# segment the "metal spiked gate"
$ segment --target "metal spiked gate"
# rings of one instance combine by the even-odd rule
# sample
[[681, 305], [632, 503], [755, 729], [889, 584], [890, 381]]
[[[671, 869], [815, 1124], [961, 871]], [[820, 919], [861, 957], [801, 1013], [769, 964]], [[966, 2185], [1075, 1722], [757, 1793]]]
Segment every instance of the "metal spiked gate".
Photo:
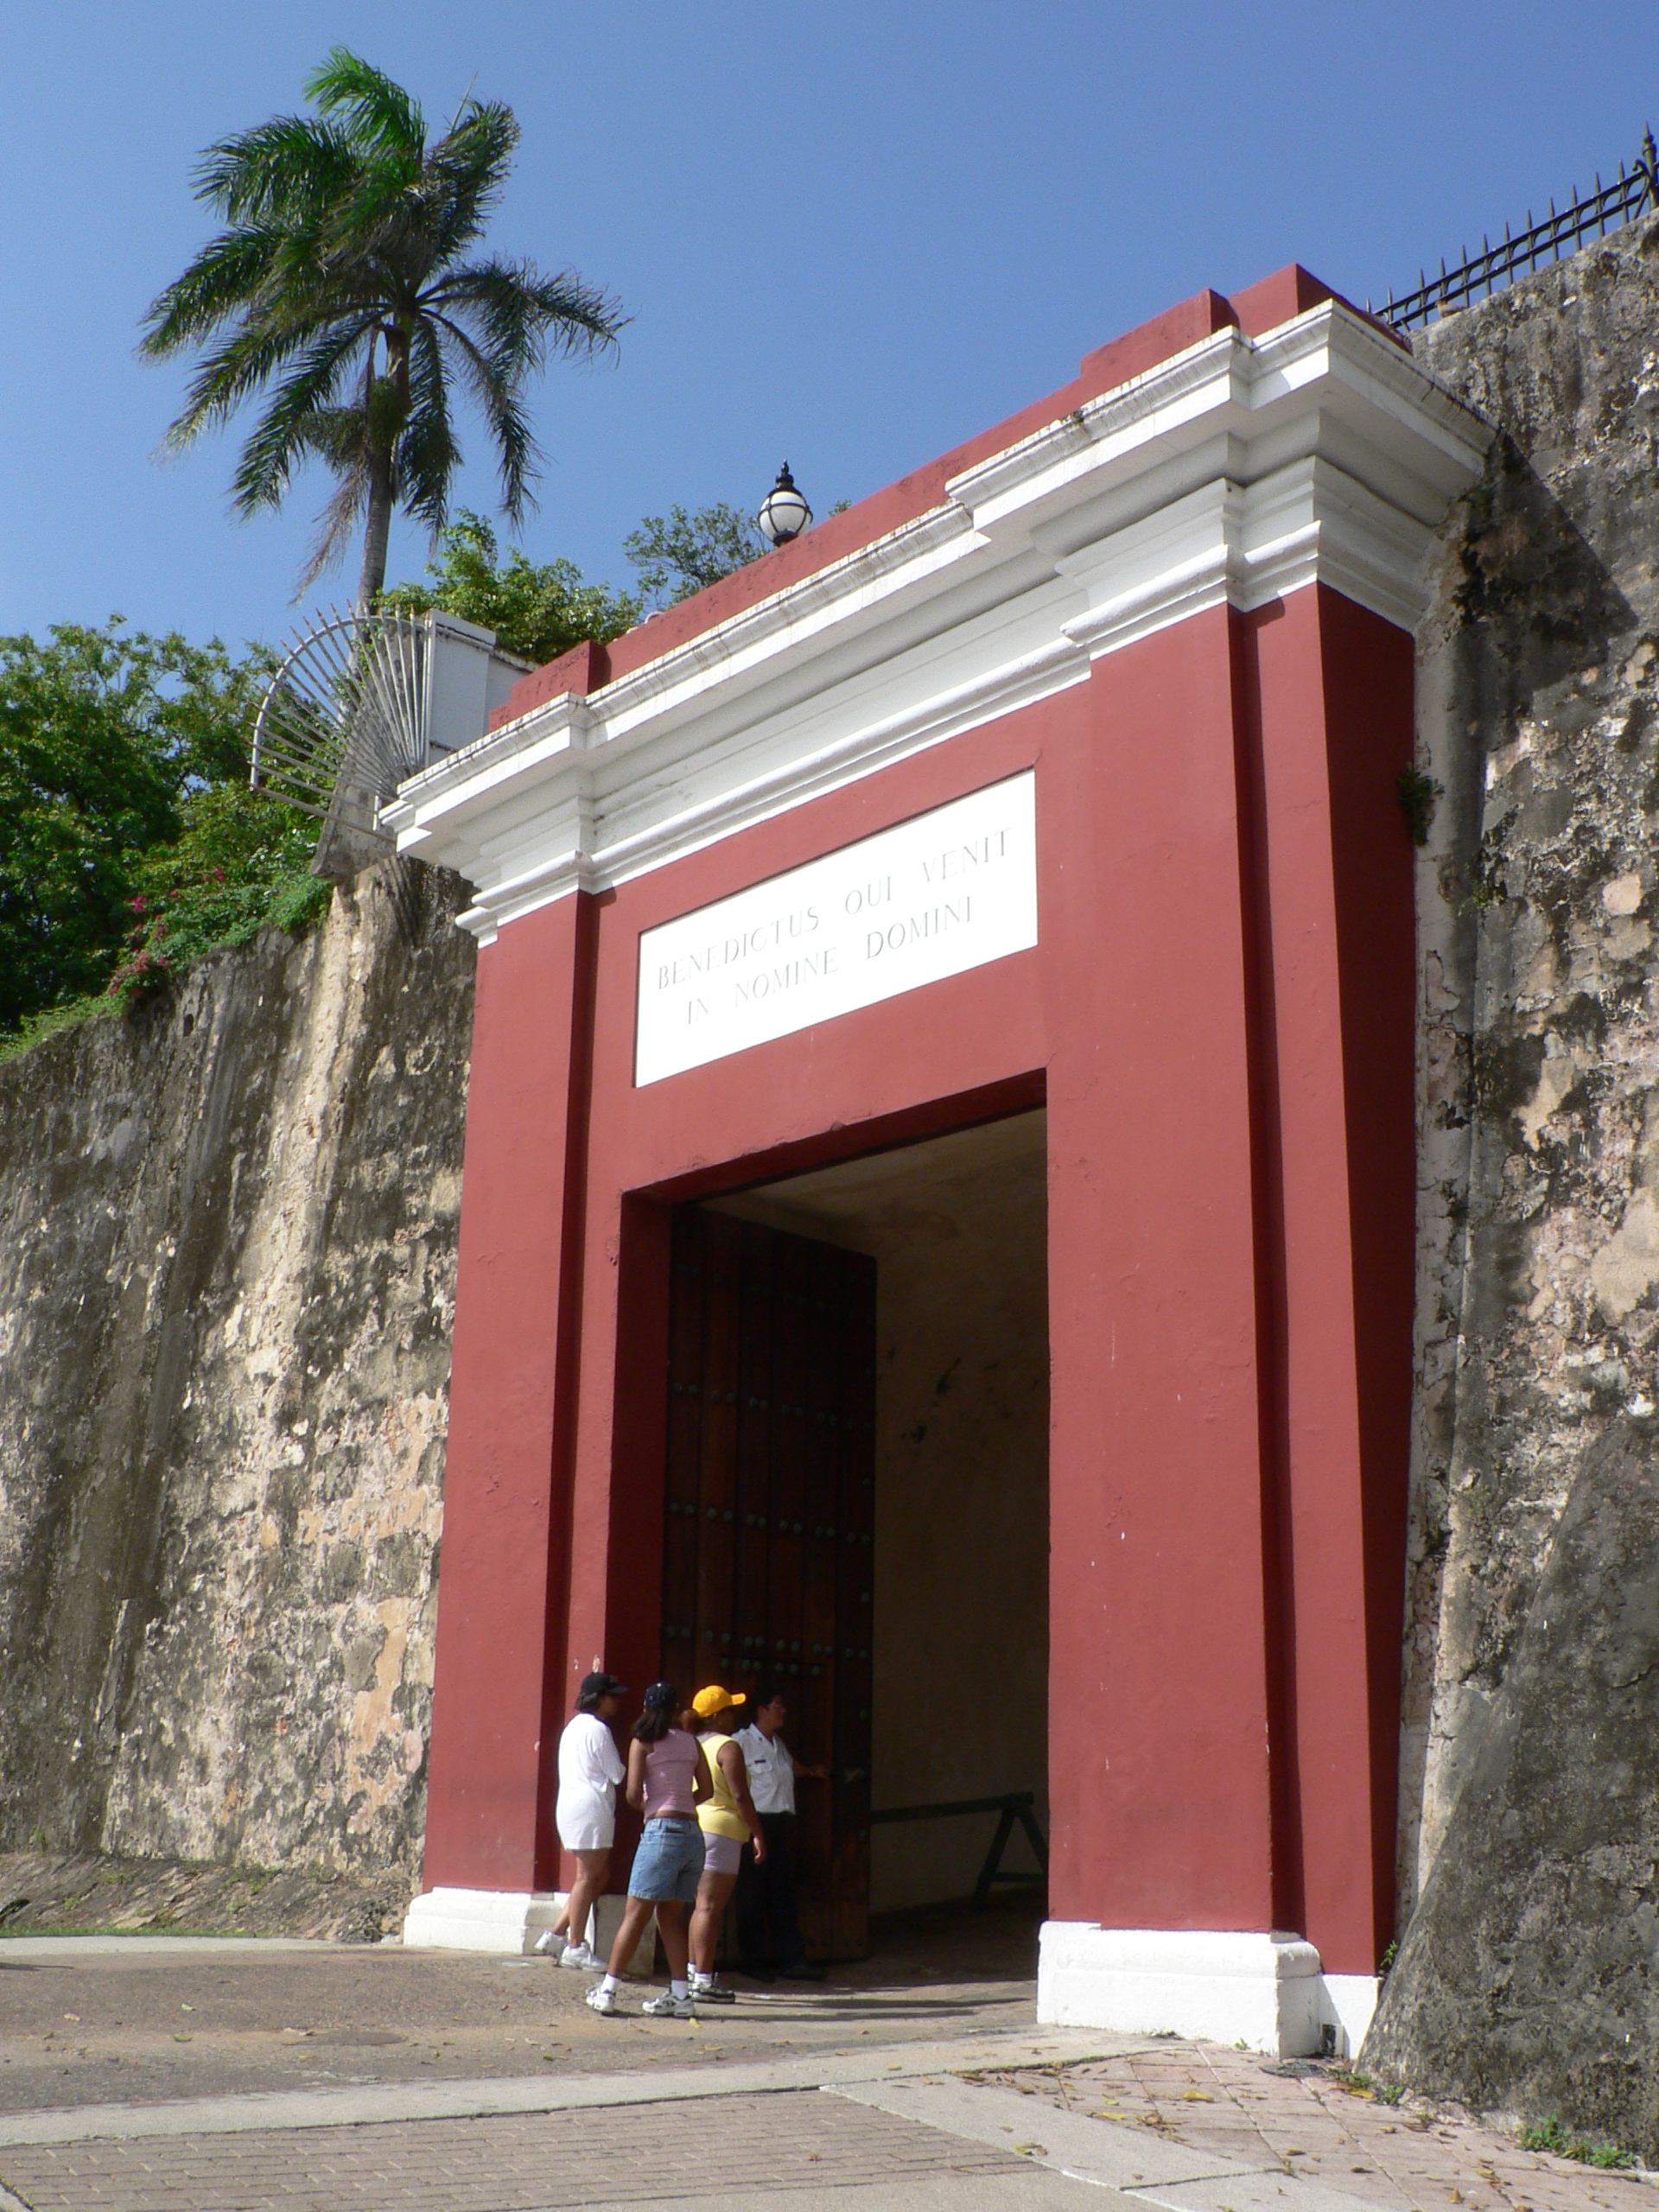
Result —
[[1397, 297], [1391, 290], [1381, 305], [1367, 301], [1367, 310], [1398, 330], [1424, 326], [1439, 315], [1485, 297], [1516, 277], [1573, 251], [1592, 236], [1604, 236], [1659, 206], [1659, 155], [1650, 127], [1645, 130], [1641, 150], [1632, 167], [1622, 162], [1617, 180], [1604, 187], [1598, 173], [1592, 193], [1580, 197], [1575, 188], [1567, 207], [1557, 212], [1552, 198], [1548, 217], [1535, 222], [1529, 209], [1523, 230], [1513, 235], [1506, 223], [1503, 238], [1494, 245], [1484, 235], [1479, 253], [1467, 253], [1449, 270], [1443, 257], [1436, 277], [1421, 270], [1418, 287]]
[[297, 632], [270, 681], [256, 719], [251, 774], [251, 787], [319, 818], [322, 826], [314, 867], [318, 874], [341, 879], [395, 849], [379, 823], [380, 810], [408, 779], [484, 736], [493, 720], [511, 710], [512, 689], [531, 664], [499, 647], [488, 629], [435, 608], [419, 615], [321, 612]]
[[252, 745], [251, 785], [320, 818], [326, 817], [342, 778], [385, 798], [424, 764], [426, 667], [431, 628], [424, 620], [391, 614], [341, 614], [332, 610], [302, 630], [282, 661], [260, 706]]

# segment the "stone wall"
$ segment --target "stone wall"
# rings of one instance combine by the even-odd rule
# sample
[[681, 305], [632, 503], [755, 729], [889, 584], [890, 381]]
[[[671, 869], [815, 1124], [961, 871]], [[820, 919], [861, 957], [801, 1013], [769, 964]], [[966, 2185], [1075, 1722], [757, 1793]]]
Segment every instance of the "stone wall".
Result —
[[90, 1021], [0, 1066], [0, 1845], [418, 1872], [474, 945], [454, 925], [459, 883], [393, 862], [337, 893], [324, 925], [298, 943], [276, 931], [204, 962], [128, 1017]]
[[1654, 944], [1659, 768], [1659, 225], [1652, 219], [1432, 328], [1416, 342], [1435, 373], [1500, 428], [1484, 480], [1455, 511], [1440, 538], [1434, 607], [1420, 637], [1419, 759], [1445, 788], [1420, 876], [1423, 1014], [1419, 1414], [1407, 1630], [1401, 1873], [1402, 1948], [1366, 2053], [1404, 2077], [1486, 2106], [1563, 2116], [1659, 2155], [1653, 1992], [1659, 1885], [1659, 1524], [1653, 1473], [1659, 1378], [1659, 971]]

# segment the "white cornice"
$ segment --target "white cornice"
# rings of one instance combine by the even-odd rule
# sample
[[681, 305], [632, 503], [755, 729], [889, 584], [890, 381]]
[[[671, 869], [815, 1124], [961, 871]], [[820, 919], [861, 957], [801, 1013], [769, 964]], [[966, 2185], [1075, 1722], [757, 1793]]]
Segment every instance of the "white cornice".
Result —
[[486, 941], [505, 922], [574, 889], [613, 885], [1081, 678], [1092, 659], [1215, 604], [1251, 608], [1319, 580], [1402, 627], [1413, 627], [1424, 605], [1421, 570], [1429, 538], [1450, 500], [1478, 474], [1491, 432], [1363, 319], [1329, 302], [1255, 340], [1224, 330], [951, 479], [942, 505], [609, 683], [590, 697], [557, 696], [410, 780], [383, 817], [403, 849], [457, 868], [477, 891], [462, 923]]

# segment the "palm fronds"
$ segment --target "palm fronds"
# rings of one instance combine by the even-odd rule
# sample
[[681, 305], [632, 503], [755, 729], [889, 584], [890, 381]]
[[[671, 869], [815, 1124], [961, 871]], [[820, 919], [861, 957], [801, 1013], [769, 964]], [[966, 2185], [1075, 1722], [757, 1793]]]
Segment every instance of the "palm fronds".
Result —
[[420, 105], [391, 79], [342, 46], [334, 48], [305, 86], [317, 114], [279, 117], [209, 147], [195, 170], [195, 192], [225, 225], [147, 311], [139, 353], [156, 360], [201, 346], [182, 410], [166, 433], [166, 444], [182, 448], [264, 391], [270, 396], [245, 445], [232, 479], [233, 504], [242, 513], [280, 504], [303, 461], [320, 457], [338, 479], [305, 581], [334, 556], [366, 510], [365, 598], [381, 588], [373, 548], [385, 543], [384, 503], [397, 502], [437, 531], [461, 452], [452, 419], [450, 386], [456, 380], [482, 416], [499, 460], [504, 511], [516, 522], [524, 512], [539, 454], [523, 405], [524, 385], [547, 362], [613, 352], [625, 320], [618, 303], [569, 270], [545, 276], [530, 262], [461, 258], [480, 236], [505, 184], [519, 131], [509, 107], [467, 99], [448, 130], [429, 143]]

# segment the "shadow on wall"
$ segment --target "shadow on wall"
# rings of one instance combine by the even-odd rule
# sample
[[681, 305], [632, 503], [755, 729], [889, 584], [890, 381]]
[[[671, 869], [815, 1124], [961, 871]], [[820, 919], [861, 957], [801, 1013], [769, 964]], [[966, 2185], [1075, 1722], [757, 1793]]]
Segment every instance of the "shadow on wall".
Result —
[[[1419, 725], [1441, 794], [1427, 866], [1420, 871], [1419, 927], [1425, 966], [1420, 1058], [1419, 1382], [1402, 1764], [1401, 1923], [1410, 1916], [1462, 1774], [1463, 1729], [1429, 1720], [1438, 1692], [1445, 1696], [1443, 1613], [1452, 1522], [1452, 1465], [1482, 1455], [1481, 1406], [1454, 1363], [1460, 1329], [1479, 1341], [1502, 1331], [1508, 1306], [1529, 1299], [1528, 1240], [1511, 1214], [1512, 1236], [1488, 1210], [1470, 1247], [1471, 1186], [1508, 1157], [1507, 1116], [1527, 1115], [1542, 1079], [1550, 1025], [1492, 1020], [1491, 982], [1511, 969], [1516, 912], [1505, 905], [1505, 880], [1522, 845], [1573, 836], [1580, 794], [1565, 760], [1541, 778], [1529, 741], [1535, 700], [1566, 688], [1571, 721], [1583, 727], [1603, 710], [1596, 689], [1614, 638], [1630, 636], [1638, 620], [1598, 555], [1509, 435], [1495, 440], [1484, 483], [1455, 511], [1419, 673]], [[1602, 864], [1592, 850], [1578, 898], [1595, 897]], [[1521, 803], [1487, 807], [1488, 775]], [[1561, 904], [1541, 918], [1555, 935], [1569, 914]], [[1556, 973], [1572, 968], [1571, 945], [1557, 948]], [[1513, 1557], [1501, 1569], [1509, 1578], [1527, 1569]], [[1496, 1560], [1459, 1561], [1484, 1574]]]
[[1659, 2044], [1652, 1883], [1659, 1853], [1659, 1797], [1654, 1791], [1655, 1681], [1659, 1678], [1659, 1484], [1650, 1440], [1620, 1425], [1586, 1453], [1520, 1637], [1510, 1656], [1421, 1901], [1364, 2048], [1368, 2065], [1478, 2107], [1569, 2113], [1573, 2124], [1655, 2156], [1652, 2056]]

